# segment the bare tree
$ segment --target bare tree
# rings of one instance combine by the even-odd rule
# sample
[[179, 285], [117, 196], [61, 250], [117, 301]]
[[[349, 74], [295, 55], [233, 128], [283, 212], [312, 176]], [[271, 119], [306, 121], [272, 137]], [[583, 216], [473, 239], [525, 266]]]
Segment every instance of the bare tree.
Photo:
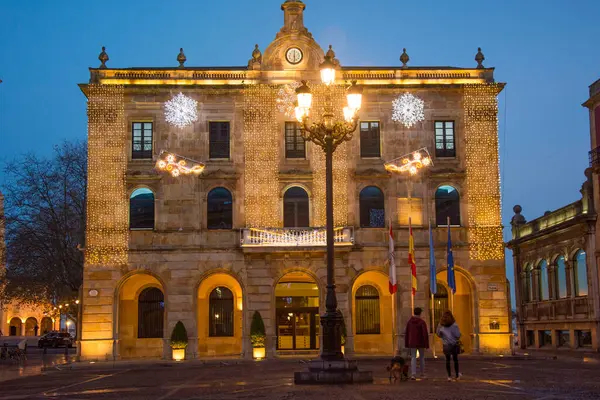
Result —
[[5, 295], [6, 299], [20, 302], [57, 304], [74, 299], [82, 282], [83, 262], [83, 254], [77, 247], [84, 244], [85, 224], [85, 204], [87, 169], [87, 144], [83, 141], [63, 143], [55, 148], [52, 158], [42, 158], [30, 153], [5, 165], [6, 181], [3, 187], [5, 202], [6, 224], [6, 261], [7, 267]]

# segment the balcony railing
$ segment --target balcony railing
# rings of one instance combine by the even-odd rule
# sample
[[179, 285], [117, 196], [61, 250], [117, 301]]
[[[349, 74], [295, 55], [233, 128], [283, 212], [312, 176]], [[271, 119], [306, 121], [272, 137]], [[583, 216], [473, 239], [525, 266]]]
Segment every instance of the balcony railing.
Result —
[[[241, 247], [297, 247], [326, 246], [326, 232], [325, 228], [244, 228], [241, 232]], [[353, 227], [340, 227], [334, 229], [334, 244], [337, 246], [351, 246], [354, 241]]]
[[589, 154], [589, 163], [590, 167], [596, 167], [600, 166], [600, 146], [588, 152], [590, 153]]

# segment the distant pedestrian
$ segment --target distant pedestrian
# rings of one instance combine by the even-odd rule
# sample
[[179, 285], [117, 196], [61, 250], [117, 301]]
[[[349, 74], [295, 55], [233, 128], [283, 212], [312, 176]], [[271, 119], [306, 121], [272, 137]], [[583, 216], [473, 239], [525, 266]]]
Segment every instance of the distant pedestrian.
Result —
[[459, 328], [451, 311], [446, 310], [441, 317], [440, 324], [437, 329], [437, 335], [443, 340], [443, 351], [446, 361], [446, 368], [448, 377], [448, 381], [452, 381], [450, 360], [453, 359], [456, 379], [458, 380], [463, 376], [459, 371], [458, 355], [460, 351], [460, 347], [459, 340], [461, 336]]
[[405, 348], [409, 349], [411, 360], [411, 380], [416, 380], [416, 362], [417, 354], [420, 354], [420, 367], [421, 377], [425, 378], [425, 350], [429, 348], [429, 336], [426, 322], [421, 317], [422, 309], [418, 307], [414, 309], [414, 316], [411, 317], [407, 323], [405, 334]]

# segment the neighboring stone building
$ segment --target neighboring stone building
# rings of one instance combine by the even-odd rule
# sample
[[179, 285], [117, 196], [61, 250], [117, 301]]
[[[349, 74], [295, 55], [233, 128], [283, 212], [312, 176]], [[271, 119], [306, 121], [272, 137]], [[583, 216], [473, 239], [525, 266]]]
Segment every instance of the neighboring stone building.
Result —
[[[303, 25], [304, 2], [287, 0], [282, 6], [285, 24], [262, 54], [257, 45], [246, 67], [188, 67], [182, 50], [177, 58], [179, 68], [107, 68], [108, 56], [103, 48], [100, 68], [90, 68], [90, 83], [80, 85], [88, 100], [89, 135], [88, 212], [85, 254], [81, 353], [82, 359], [169, 356], [168, 338], [177, 320], [184, 322], [189, 336], [188, 357], [236, 355], [251, 357], [249, 330], [253, 312], [260, 311], [267, 330], [267, 357], [293, 353], [316, 353], [319, 348], [319, 316], [324, 310], [325, 280], [325, 174], [323, 150], [303, 140], [291, 113], [295, 83], [306, 79], [313, 88], [316, 116], [322, 107], [324, 90], [319, 78], [319, 66], [326, 54]], [[410, 314], [410, 275], [407, 260], [409, 214], [413, 219], [419, 286], [415, 304], [428, 310], [425, 317], [429, 318], [428, 220], [434, 225], [439, 291], [435, 300], [436, 314], [448, 306], [445, 263], [447, 217], [451, 218], [452, 236], [457, 275], [455, 310], [469, 352], [508, 352], [511, 334], [501, 228], [497, 131], [497, 96], [504, 84], [494, 83], [493, 68], [484, 68], [482, 52], [477, 53], [477, 68], [431, 67], [407, 67], [408, 56], [403, 52], [401, 67], [339, 67], [337, 87], [333, 89], [334, 104], [340, 109], [344, 100], [343, 82], [355, 80], [365, 88], [356, 137], [338, 148], [334, 156], [334, 194], [336, 234], [336, 273], [338, 300], [347, 328], [346, 354], [391, 354]], [[384, 162], [428, 146], [435, 162], [414, 185], [408, 210], [406, 177], [391, 176], [383, 167]], [[407, 91], [425, 101], [425, 120], [408, 129], [392, 120], [392, 101]], [[164, 104], [180, 92], [197, 101], [198, 121], [181, 129], [165, 121]], [[207, 164], [202, 174], [173, 177], [154, 168], [162, 149]], [[400, 289], [395, 308], [388, 290], [388, 221], [393, 223]], [[339, 64], [331, 47], [327, 53]]]
[[[54, 319], [45, 313], [45, 308], [41, 306], [14, 303], [3, 303], [0, 298], [0, 331], [3, 336], [38, 336], [55, 329], [55, 324]], [[4, 200], [3, 194], [0, 192], [0, 286], [5, 276], [6, 262], [5, 227]]]

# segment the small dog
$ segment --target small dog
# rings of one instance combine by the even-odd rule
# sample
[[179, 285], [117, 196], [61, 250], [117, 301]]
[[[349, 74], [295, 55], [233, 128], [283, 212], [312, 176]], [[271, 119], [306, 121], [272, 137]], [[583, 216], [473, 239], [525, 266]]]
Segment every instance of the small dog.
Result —
[[400, 356], [397, 356], [391, 359], [390, 365], [386, 368], [389, 373], [389, 380], [391, 384], [393, 377], [394, 383], [399, 379], [401, 381], [408, 380], [408, 364], [406, 363], [404, 358]]

